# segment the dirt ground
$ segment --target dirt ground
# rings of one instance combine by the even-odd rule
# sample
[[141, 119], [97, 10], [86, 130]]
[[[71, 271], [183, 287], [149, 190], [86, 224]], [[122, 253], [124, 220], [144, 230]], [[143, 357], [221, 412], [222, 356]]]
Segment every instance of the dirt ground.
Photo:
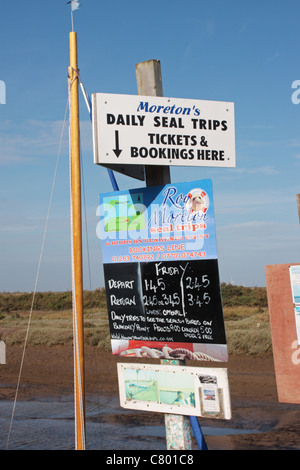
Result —
[[[246, 431], [244, 433], [220, 435], [206, 435], [205, 439], [209, 450], [300, 450], [300, 405], [282, 403], [278, 403], [273, 358], [271, 354], [263, 357], [240, 356], [230, 357], [228, 363], [187, 362], [187, 366], [216, 367], [224, 367], [228, 369], [232, 414], [232, 420], [209, 420], [200, 418], [200, 423], [202, 427], [213, 426], [220, 428], [232, 428]], [[25, 354], [18, 395], [18, 400], [38, 398], [42, 396], [61, 396], [65, 394], [73, 393], [73, 351], [71, 347], [58, 347], [28, 347]], [[141, 360], [115, 357], [109, 352], [103, 352], [91, 347], [85, 347], [85, 372], [86, 394], [94, 393], [118, 395], [117, 362], [144, 362]], [[0, 365], [0, 400], [9, 399], [14, 400], [23, 350], [21, 346], [7, 347], [6, 356], [6, 365]], [[138, 412], [124, 415], [121, 419], [133, 420], [148, 424], [161, 424], [164, 418], [162, 414]], [[106, 419], [115, 419], [110, 416]]]

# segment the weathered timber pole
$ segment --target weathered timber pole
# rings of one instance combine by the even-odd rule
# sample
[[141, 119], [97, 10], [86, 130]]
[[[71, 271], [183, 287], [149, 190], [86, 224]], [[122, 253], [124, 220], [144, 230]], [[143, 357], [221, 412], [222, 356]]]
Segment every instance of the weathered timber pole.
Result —
[[[191, 429], [189, 417], [181, 415], [165, 414], [165, 423], [166, 433], [167, 449], [172, 450], [190, 450], [192, 441], [191, 436]], [[156, 60], [148, 61], [136, 64], [136, 76], [138, 92], [139, 95], [150, 96], [163, 96], [162, 82], [160, 61]], [[170, 170], [169, 166], [159, 166], [145, 165], [145, 172], [146, 186], [163, 185], [171, 183]], [[163, 363], [169, 363], [166, 359]], [[173, 360], [171, 364], [175, 364]], [[180, 364], [178, 360], [176, 364]]]

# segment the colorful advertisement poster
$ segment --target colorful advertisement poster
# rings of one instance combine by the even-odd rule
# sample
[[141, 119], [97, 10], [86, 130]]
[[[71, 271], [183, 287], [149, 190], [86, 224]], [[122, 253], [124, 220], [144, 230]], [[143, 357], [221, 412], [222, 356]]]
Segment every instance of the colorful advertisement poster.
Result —
[[100, 213], [99, 234], [101, 238], [106, 292], [113, 354], [144, 357], [175, 358], [188, 358], [198, 360], [227, 360], [227, 350], [219, 278], [214, 217], [212, 186], [210, 179], [195, 182], [172, 184], [163, 186], [121, 191], [100, 195]]

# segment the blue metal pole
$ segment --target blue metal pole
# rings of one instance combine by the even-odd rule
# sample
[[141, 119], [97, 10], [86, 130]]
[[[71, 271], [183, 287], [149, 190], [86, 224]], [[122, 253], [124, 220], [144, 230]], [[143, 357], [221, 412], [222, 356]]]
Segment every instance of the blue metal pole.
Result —
[[107, 169], [109, 175], [113, 188], [115, 191], [119, 191], [119, 188], [114, 175], [113, 171], [109, 169]]
[[207, 445], [204, 438], [201, 427], [198, 420], [196, 416], [190, 416], [190, 421], [193, 432], [196, 439], [199, 450], [208, 450]]

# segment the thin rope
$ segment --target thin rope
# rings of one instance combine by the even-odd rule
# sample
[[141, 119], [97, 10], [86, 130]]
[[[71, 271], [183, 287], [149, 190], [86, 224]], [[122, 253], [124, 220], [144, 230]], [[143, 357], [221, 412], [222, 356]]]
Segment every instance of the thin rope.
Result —
[[60, 140], [56, 163], [52, 185], [47, 215], [44, 230], [41, 248], [37, 271], [32, 299], [30, 312], [25, 339], [22, 356], [20, 369], [17, 384], [13, 407], [10, 423], [7, 441], [6, 450], [8, 449], [9, 442], [11, 433], [17, 399], [21, 378], [23, 368], [26, 349], [28, 341], [30, 327], [33, 309], [37, 288], [41, 264], [44, 248], [47, 230], [50, 213], [52, 202], [53, 197], [54, 189], [58, 166], [61, 150], [64, 131], [67, 113], [68, 107], [68, 102], [67, 102], [65, 114]]
[[[88, 232], [88, 224], [87, 219], [86, 200], [85, 190], [84, 171], [84, 160], [82, 157], [81, 162], [82, 186], [83, 192], [83, 196], [85, 219], [86, 243], [88, 266], [89, 280], [90, 286], [90, 290], [92, 290], [92, 280], [90, 262], [90, 254]], [[92, 121], [91, 106], [90, 101], [83, 84], [80, 79], [80, 84], [81, 90], [83, 94], [85, 102], [87, 106], [90, 118]], [[100, 372], [99, 366], [99, 362], [96, 356], [97, 355], [93, 355], [94, 363], [93, 367], [97, 372], [98, 377]], [[99, 434], [100, 448], [102, 448], [103, 438], [101, 423], [101, 419], [99, 422]], [[97, 394], [97, 404], [100, 410], [101, 406], [100, 391], [99, 383], [98, 381]], [[81, 156], [82, 154], [82, 147], [81, 149]]]
[[[86, 210], [85, 188], [84, 179], [84, 172], [83, 157], [81, 160], [82, 188], [83, 192], [84, 210], [85, 214], [85, 222], [86, 238], [87, 250], [88, 270], [89, 276], [90, 290], [92, 290], [92, 280], [90, 264], [89, 242], [88, 233], [87, 215]], [[100, 447], [102, 448], [103, 437], [102, 432], [101, 422], [99, 420], [99, 433]], [[96, 357], [96, 355], [94, 355], [94, 369], [99, 371], [97, 375], [99, 376], [100, 371], [99, 366], [99, 362]], [[99, 381], [98, 383], [97, 394], [98, 404], [99, 408], [101, 407], [100, 396]], [[82, 150], [81, 153], [82, 155]]]

